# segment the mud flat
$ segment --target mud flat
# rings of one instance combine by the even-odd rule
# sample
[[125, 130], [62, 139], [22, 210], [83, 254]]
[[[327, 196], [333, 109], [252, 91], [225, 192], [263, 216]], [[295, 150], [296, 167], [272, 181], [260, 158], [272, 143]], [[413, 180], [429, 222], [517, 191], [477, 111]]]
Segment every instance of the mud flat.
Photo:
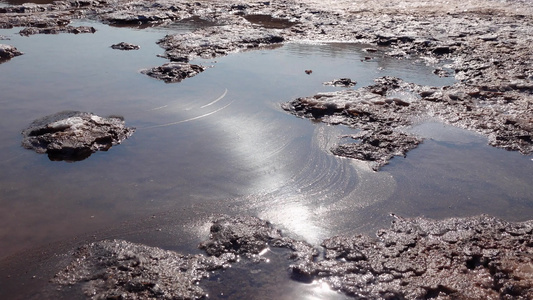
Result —
[[[311, 41], [339, 41], [369, 44], [368, 59], [372, 59], [372, 54], [377, 48], [398, 59], [422, 59], [435, 68], [434, 73], [443, 76], [454, 76], [458, 83], [444, 87], [418, 87], [413, 91], [417, 117], [437, 118], [449, 124], [487, 135], [490, 145], [527, 154], [533, 153], [533, 91], [532, 46], [533, 10], [527, 2], [518, 0], [498, 1], [404, 1], [381, 3], [370, 3], [362, 1], [236, 1], [232, 2], [200, 1], [196, 2], [159, 0], [154, 2], [134, 1], [56, 1], [51, 4], [26, 4], [0, 8], [0, 28], [23, 27], [21, 35], [67, 32], [76, 33], [95, 32], [90, 28], [77, 28], [69, 25], [72, 19], [87, 18], [115, 25], [160, 26], [195, 18], [202, 20], [211, 25], [186, 34], [167, 35], [158, 44], [166, 50], [163, 56], [174, 62], [186, 62], [197, 57], [212, 58], [240, 51], [281, 45], [286, 42]], [[411, 136], [409, 142], [396, 146], [388, 142], [389, 138], [376, 133], [394, 131], [394, 140], [405, 135], [397, 133], [397, 125], [383, 125], [368, 134], [383, 142], [372, 144], [384, 154], [375, 157], [366, 155], [369, 143], [363, 142], [332, 151], [338, 155], [371, 161], [376, 171], [395, 155], [403, 155], [418, 143]], [[321, 110], [325, 113], [319, 117], [293, 109], [298, 99], [284, 106], [288, 111], [299, 116], [334, 123], [322, 107], [331, 105], [321, 94], [316, 102], [296, 105], [314, 111]], [[382, 97], [384, 101], [395, 100], [393, 95], [404, 91], [404, 86], [395, 86], [385, 83], [383, 87], [369, 92]], [[360, 106], [361, 99], [348, 90], [329, 97], [345, 98], [346, 107]], [[359, 116], [347, 111], [341, 114], [335, 111], [337, 123], [358, 123]], [[177, 76], [155, 75], [166, 82], [178, 82], [187, 77]], [[396, 102], [367, 108], [367, 113], [371, 110], [382, 111], [385, 106], [397, 107]], [[404, 125], [411, 125], [410, 115], [398, 110]], [[169, 70], [163, 66], [145, 74], [155, 74], [157, 70]], [[368, 90], [360, 90], [368, 95]]]
[[210, 237], [198, 246], [208, 254], [186, 255], [120, 240], [109, 240], [92, 243], [81, 247], [73, 253], [71, 263], [51, 280], [61, 287], [80, 286], [85, 295], [98, 299], [112, 297], [168, 299], [195, 299], [205, 297], [207, 293], [201, 287], [201, 281], [209, 277], [210, 272], [228, 268], [241, 257], [250, 262], [260, 263], [264, 261], [261, 255], [271, 247], [287, 248], [291, 252], [286, 258], [292, 262], [290, 277], [296, 280], [308, 282], [319, 280], [328, 284], [333, 289], [357, 298], [379, 299], [530, 299], [533, 295], [533, 222], [512, 223], [483, 215], [469, 218], [453, 218], [439, 221], [421, 218], [406, 219], [395, 216], [390, 229], [377, 231], [377, 239], [362, 235], [346, 236], [336, 236], [325, 240], [321, 243], [323, 255], [319, 257], [319, 250], [304, 242], [287, 237], [268, 222], [254, 217], [244, 216], [233, 217], [223, 216], [214, 219], [210, 231]]

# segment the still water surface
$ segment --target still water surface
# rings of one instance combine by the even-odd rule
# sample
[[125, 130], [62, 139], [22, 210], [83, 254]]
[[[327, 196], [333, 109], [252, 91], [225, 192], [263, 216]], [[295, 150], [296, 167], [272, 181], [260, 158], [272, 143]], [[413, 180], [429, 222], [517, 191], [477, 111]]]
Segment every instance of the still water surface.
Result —
[[[373, 172], [364, 163], [332, 156], [328, 151], [349, 128], [325, 125], [294, 117], [281, 110], [280, 103], [319, 92], [338, 90], [321, 84], [342, 76], [358, 81], [356, 88], [371, 84], [374, 78], [389, 75], [421, 84], [440, 86], [451, 84], [453, 80], [432, 75], [433, 68], [419, 61], [396, 60], [377, 53], [374, 60], [364, 61], [363, 45], [331, 43], [293, 43], [274, 49], [245, 52], [211, 60], [198, 60], [194, 62], [214, 67], [194, 77], [175, 84], [166, 84], [139, 73], [141, 69], [160, 65], [168, 61], [156, 56], [164, 51], [154, 43], [168, 33], [190, 31], [195, 24], [185, 24], [167, 29], [145, 29], [117, 28], [90, 22], [77, 23], [96, 27], [95, 34], [18, 36], [18, 29], [0, 31], [11, 40], [2, 42], [16, 47], [25, 54], [0, 65], [0, 258], [5, 266], [0, 278], [0, 293], [11, 296], [21, 290], [41, 289], [56, 270], [51, 258], [91, 239], [120, 238], [173, 250], [195, 253], [197, 243], [208, 235], [207, 217], [213, 213], [254, 215], [269, 220], [287, 234], [317, 244], [324, 238], [343, 233], [371, 233], [389, 224], [389, 212], [408, 217], [423, 216], [439, 218], [487, 213], [516, 222], [533, 217], [533, 164], [532, 157], [489, 147], [485, 137], [428, 120], [411, 129], [427, 140], [405, 158], [396, 158], [379, 172]], [[77, 163], [51, 162], [47, 157], [22, 148], [20, 132], [33, 120], [63, 110], [89, 111], [101, 116], [123, 115], [127, 125], [138, 128], [135, 134], [122, 144]], [[344, 298], [320, 288], [320, 284], [309, 285], [288, 281], [285, 268], [277, 268], [273, 251], [270, 266], [243, 266], [241, 272], [227, 271], [229, 278], [250, 278], [237, 274], [267, 272], [269, 280], [259, 281], [262, 290], [278, 293], [277, 299]], [[237, 284], [208, 284], [211, 298], [224, 298], [223, 293], [232, 293], [230, 298], [249, 298], [248, 290], [256, 283], [251, 281]], [[139, 51], [114, 51], [110, 46], [122, 41], [140, 45]], [[33, 271], [42, 282], [29, 280]], [[304, 73], [305, 69], [313, 69], [311, 76]]]

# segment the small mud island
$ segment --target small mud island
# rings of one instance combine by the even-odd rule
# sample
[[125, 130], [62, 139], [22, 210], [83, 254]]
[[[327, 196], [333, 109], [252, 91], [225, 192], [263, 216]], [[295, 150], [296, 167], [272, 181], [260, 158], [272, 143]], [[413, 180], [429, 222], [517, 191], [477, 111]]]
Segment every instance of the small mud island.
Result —
[[73, 111], [65, 111], [41, 118], [34, 121], [22, 132], [23, 138], [22, 145], [24, 148], [31, 149], [38, 153], [47, 154], [50, 160], [57, 161], [67, 161], [71, 162], [85, 159], [93, 153], [97, 151], [107, 151], [113, 146], [119, 144], [133, 134], [136, 129], [126, 127], [123, 118], [117, 116], [105, 118], [89, 113]]

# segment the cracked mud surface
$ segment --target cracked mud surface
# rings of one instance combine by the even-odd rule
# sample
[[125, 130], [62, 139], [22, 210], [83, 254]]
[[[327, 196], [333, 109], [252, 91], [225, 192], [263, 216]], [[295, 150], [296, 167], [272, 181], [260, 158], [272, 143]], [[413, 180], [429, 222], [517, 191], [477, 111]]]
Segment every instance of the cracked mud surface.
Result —
[[88, 244], [75, 251], [70, 264], [53, 278], [52, 282], [64, 287], [79, 284], [86, 295], [96, 299], [115, 297], [158, 299], [193, 299], [205, 297], [205, 292], [201, 287], [201, 281], [209, 277], [209, 272], [227, 268], [241, 256], [256, 264], [264, 261], [261, 253], [270, 247], [288, 248], [291, 252], [286, 258], [292, 262], [290, 277], [296, 280], [308, 282], [320, 280], [329, 284], [333, 289], [357, 298], [379, 299], [530, 299], [533, 295], [533, 221], [514, 223], [483, 215], [478, 217], [435, 220], [421, 218], [407, 219], [394, 216], [391, 228], [377, 231], [377, 238], [361, 235], [337, 236], [324, 240], [321, 245], [324, 255], [319, 257], [319, 251], [305, 242], [287, 237], [268, 222], [254, 217], [244, 216], [231, 217], [225, 216], [215, 218], [211, 226], [210, 237], [199, 245], [208, 255], [182, 255], [175, 252], [119, 240], [109, 240]]

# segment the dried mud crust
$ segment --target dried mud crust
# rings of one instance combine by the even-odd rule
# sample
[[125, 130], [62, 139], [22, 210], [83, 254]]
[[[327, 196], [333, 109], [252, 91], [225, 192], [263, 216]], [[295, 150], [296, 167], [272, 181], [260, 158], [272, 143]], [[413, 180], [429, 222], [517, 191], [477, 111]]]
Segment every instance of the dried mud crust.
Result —
[[[321, 121], [332, 125], [341, 124], [362, 130], [363, 131], [352, 136], [358, 142], [349, 144], [341, 144], [330, 150], [337, 155], [371, 162], [372, 169], [377, 170], [388, 162], [395, 155], [405, 156], [407, 152], [421, 143], [422, 139], [406, 132], [399, 131], [422, 117], [433, 117], [453, 125], [485, 134], [488, 138], [491, 145], [528, 154], [533, 153], [533, 106], [527, 101], [509, 101], [501, 104], [490, 98], [495, 93], [485, 89], [465, 87], [460, 83], [440, 88], [413, 84], [394, 77], [382, 77], [376, 79], [374, 85], [354, 90], [344, 90], [336, 92], [315, 94], [314, 96], [298, 98], [282, 105], [283, 109], [297, 116]], [[394, 96], [399, 94], [404, 95], [401, 99]], [[507, 113], [501, 113], [504, 108]]]
[[82, 246], [73, 253], [71, 263], [57, 274], [51, 281], [56, 284], [65, 288], [77, 285], [88, 298], [95, 299], [198, 299], [206, 297], [206, 292], [196, 284], [201, 280], [207, 277], [211, 271], [227, 267], [225, 258], [208, 257], [201, 255], [182, 255], [178, 253], [144, 245], [132, 243], [121, 240], [106, 240]]
[[126, 298], [131, 299], [196, 299], [205, 297], [206, 293], [202, 288], [201, 281], [209, 277], [209, 273], [229, 267], [241, 257], [258, 264], [263, 261], [261, 253], [270, 247], [289, 248], [290, 275], [293, 279], [308, 282], [319, 280], [326, 282], [334, 289], [358, 299], [530, 299], [533, 295], [533, 221], [513, 223], [483, 215], [477, 217], [440, 220], [395, 218], [390, 228], [378, 231], [377, 238], [359, 235], [349, 236], [336, 236], [322, 241], [322, 257], [318, 250], [305, 242], [287, 237], [267, 221], [248, 216], [221, 216], [213, 218], [209, 238], [198, 246], [208, 254], [187, 255], [120, 240], [107, 240], [88, 244], [74, 251], [68, 265], [51, 280], [62, 288], [80, 288], [85, 295], [94, 299]]
[[228, 268], [242, 256], [256, 263], [264, 261], [260, 253], [271, 246], [290, 249], [293, 253], [288, 258], [297, 262], [311, 260], [318, 255], [318, 251], [305, 242], [285, 237], [269, 222], [251, 216], [218, 216], [213, 218], [209, 237], [198, 246], [209, 254], [185, 255], [176, 252], [120, 240], [106, 240], [92, 243], [82, 246], [73, 252], [67, 266], [58, 272], [51, 281], [62, 288], [80, 288], [85, 295], [93, 299], [204, 299], [208, 294], [198, 284], [214, 271]]
[[356, 298], [375, 299], [531, 299], [533, 295], [533, 222], [511, 223], [487, 216], [468, 218], [455, 218], [443, 220], [432, 220], [421, 218], [411, 219], [395, 218], [390, 229], [378, 231], [376, 240], [366, 236], [338, 236], [325, 240], [322, 244], [325, 251], [324, 259], [292, 266], [292, 271], [300, 277], [324, 280], [332, 287]]

